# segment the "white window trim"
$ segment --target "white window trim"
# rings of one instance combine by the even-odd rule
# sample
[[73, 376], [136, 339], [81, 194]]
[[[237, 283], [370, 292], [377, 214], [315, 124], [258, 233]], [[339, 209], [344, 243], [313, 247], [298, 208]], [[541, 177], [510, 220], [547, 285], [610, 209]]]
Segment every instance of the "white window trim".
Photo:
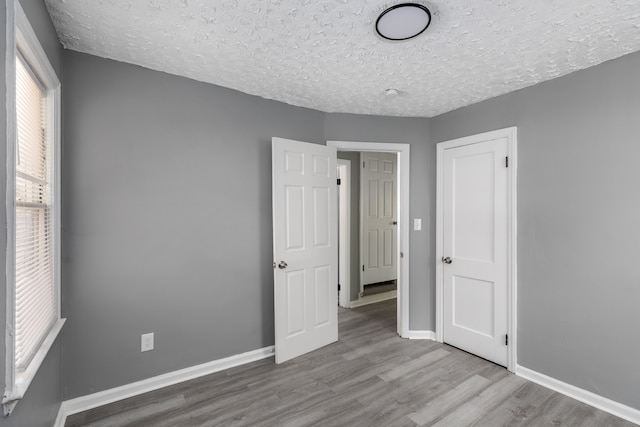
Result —
[[[25, 14], [18, 2], [7, 2], [7, 28], [6, 73], [7, 109], [7, 178], [6, 209], [7, 213], [6, 284], [6, 329], [5, 334], [6, 352], [5, 391], [2, 402], [5, 416], [10, 415], [17, 402], [24, 397], [25, 393], [57, 337], [66, 319], [61, 318], [60, 305], [60, 241], [61, 237], [60, 178], [60, 107], [61, 87], [60, 82]], [[16, 118], [15, 64], [18, 50], [47, 89], [47, 101], [53, 113], [49, 118], [49, 123], [53, 157], [54, 173], [54, 197], [52, 204], [54, 215], [54, 278], [57, 297], [57, 315], [58, 319], [41, 345], [25, 371], [17, 374], [15, 368], [14, 324], [15, 302], [15, 187]], [[15, 32], [8, 31], [15, 27]]]

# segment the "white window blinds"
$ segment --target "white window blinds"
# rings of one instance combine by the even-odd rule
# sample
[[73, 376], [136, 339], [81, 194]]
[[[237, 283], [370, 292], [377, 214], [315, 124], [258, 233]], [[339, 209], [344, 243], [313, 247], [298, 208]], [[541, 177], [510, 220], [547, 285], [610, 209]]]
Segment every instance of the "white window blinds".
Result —
[[53, 185], [51, 165], [52, 152], [47, 134], [49, 113], [46, 93], [37, 79], [20, 56], [16, 57], [16, 119], [17, 138], [15, 187], [16, 201], [15, 221], [16, 227], [15, 248], [15, 367], [17, 372], [24, 371], [52, 327], [58, 319], [54, 267], [54, 225], [53, 210], [51, 205]]

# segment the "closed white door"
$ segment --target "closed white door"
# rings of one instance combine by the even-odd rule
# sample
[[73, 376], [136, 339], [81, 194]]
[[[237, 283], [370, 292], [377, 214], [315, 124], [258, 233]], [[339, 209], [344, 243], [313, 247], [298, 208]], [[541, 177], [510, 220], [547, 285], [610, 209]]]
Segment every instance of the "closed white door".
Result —
[[336, 341], [338, 337], [337, 320], [337, 261], [338, 254], [337, 237], [336, 148], [278, 138], [272, 138], [272, 155], [274, 271], [275, 349], [276, 364], [283, 362]]
[[508, 143], [506, 137], [468, 145], [446, 149], [443, 154], [443, 281], [444, 301], [443, 338], [445, 342], [506, 367], [508, 355], [506, 339], [508, 320], [508, 275], [508, 253], [508, 171], [507, 167]]
[[362, 274], [363, 285], [393, 280], [397, 278], [396, 258], [397, 202], [397, 171], [396, 154], [363, 152], [361, 156], [362, 171], [361, 176], [361, 184], [362, 210], [361, 215], [363, 235], [361, 248]]

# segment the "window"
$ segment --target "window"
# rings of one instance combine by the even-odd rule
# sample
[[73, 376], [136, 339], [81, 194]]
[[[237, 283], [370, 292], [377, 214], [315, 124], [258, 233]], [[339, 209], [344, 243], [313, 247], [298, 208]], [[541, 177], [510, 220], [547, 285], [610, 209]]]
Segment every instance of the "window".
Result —
[[46, 122], [48, 111], [46, 92], [19, 55], [16, 59], [16, 127], [17, 131], [15, 189], [15, 320], [14, 328], [15, 342], [15, 369], [19, 372], [25, 371], [41, 343], [57, 319], [56, 293], [54, 283], [53, 247], [54, 220], [51, 205], [53, 196], [51, 150], [47, 135], [48, 129]]
[[[59, 196], [59, 111], [60, 83], [21, 8], [16, 1], [15, 20], [15, 74], [7, 73], [7, 97], [10, 101], [7, 110], [9, 117], [15, 117], [14, 126], [8, 125], [8, 153], [15, 161], [8, 165], [9, 199], [15, 203], [7, 203], [8, 240], [7, 261], [8, 270], [7, 291], [7, 366], [5, 395], [3, 400], [5, 415], [9, 415], [18, 400], [22, 398], [64, 323], [60, 317], [59, 290], [59, 227], [60, 219]], [[9, 81], [14, 76], [15, 82]]]

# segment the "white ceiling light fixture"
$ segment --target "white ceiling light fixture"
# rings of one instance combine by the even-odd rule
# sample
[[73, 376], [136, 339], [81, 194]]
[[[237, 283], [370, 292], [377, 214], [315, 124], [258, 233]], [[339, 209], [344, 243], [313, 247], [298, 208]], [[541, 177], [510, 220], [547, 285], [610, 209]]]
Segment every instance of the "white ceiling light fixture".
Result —
[[401, 3], [388, 8], [380, 14], [376, 21], [375, 28], [378, 35], [387, 40], [398, 41], [408, 40], [417, 36], [424, 32], [430, 24], [431, 20], [431, 14], [428, 8], [420, 4], [414, 3]]

